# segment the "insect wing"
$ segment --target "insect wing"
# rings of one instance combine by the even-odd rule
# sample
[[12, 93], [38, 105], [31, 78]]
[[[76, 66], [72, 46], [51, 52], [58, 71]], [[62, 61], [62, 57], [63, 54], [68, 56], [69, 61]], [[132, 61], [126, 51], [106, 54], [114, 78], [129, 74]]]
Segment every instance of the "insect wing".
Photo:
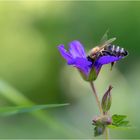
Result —
[[102, 37], [100, 41], [100, 44], [104, 44], [104, 41], [105, 43], [108, 39], [108, 34], [109, 30], [107, 30]]
[[116, 40], [116, 37], [115, 37], [113, 38], [112, 38], [106, 41], [100, 45], [100, 47], [104, 47], [110, 44]]

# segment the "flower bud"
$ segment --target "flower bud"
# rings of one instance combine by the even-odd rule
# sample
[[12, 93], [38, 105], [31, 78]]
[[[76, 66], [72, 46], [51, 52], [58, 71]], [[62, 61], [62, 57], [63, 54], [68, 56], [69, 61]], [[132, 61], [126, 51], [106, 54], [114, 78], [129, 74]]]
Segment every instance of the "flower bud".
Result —
[[108, 89], [105, 93], [102, 99], [102, 103], [101, 103], [104, 114], [105, 113], [110, 109], [111, 105], [111, 89], [114, 88], [110, 85]]
[[102, 116], [98, 116], [93, 119], [93, 125], [97, 125], [95, 126], [100, 125], [108, 125], [112, 124], [112, 120], [111, 117], [107, 116], [109, 115], [104, 115]]
[[112, 124], [112, 120], [110, 116], [106, 115], [102, 115], [104, 116], [98, 116], [93, 119], [93, 125], [95, 126], [94, 131], [94, 135], [97, 136], [98, 136], [103, 134], [105, 129], [107, 126], [108, 125]]
[[105, 126], [96, 126], [94, 129], [94, 134], [95, 138], [97, 136], [99, 136], [103, 134], [105, 130]]

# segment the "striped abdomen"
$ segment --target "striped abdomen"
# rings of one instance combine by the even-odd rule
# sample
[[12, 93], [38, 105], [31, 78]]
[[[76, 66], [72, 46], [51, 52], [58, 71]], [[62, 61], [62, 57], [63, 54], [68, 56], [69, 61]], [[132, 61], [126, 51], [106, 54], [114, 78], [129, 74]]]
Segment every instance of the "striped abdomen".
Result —
[[125, 49], [118, 46], [116, 46], [111, 44], [107, 46], [106, 46], [102, 52], [103, 55], [107, 55], [118, 56], [123, 56], [124, 57], [128, 55], [128, 51], [125, 50]]

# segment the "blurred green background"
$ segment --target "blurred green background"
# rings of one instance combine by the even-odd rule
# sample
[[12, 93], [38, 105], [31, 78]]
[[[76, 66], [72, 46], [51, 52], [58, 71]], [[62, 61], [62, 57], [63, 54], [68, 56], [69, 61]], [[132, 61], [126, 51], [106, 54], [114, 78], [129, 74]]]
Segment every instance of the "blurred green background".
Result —
[[95, 84], [101, 97], [110, 83], [114, 87], [112, 91], [113, 101], [111, 109], [111, 113], [126, 114], [132, 125], [133, 129], [127, 130], [111, 130], [110, 132], [111, 138], [140, 138], [140, 113], [139, 109], [140, 103], [140, 85], [140, 44], [140, 2], [88, 2], [72, 1], [66, 2], [52, 1], [27, 1], [8, 2], [0, 2], [0, 88], [0, 103], [1, 107], [6, 106], [10, 106], [34, 103], [39, 104], [70, 103], [70, 105], [65, 107], [50, 109], [41, 113], [41, 115], [37, 115], [37, 113], [29, 114], [20, 114], [7, 117], [0, 117], [0, 138], [94, 138], [93, 127], [91, 124], [93, 116], [99, 114], [94, 97], [88, 83], [84, 82], [77, 71], [73, 67], [68, 67], [63, 59], [58, 52], [57, 47], [59, 44], [63, 44], [67, 45], [71, 40], [80, 40], [84, 45], [87, 51], [95, 45], [97, 45], [105, 31], [109, 29], [109, 37], [117, 37], [117, 39], [114, 43], [125, 48], [129, 51], [130, 55], [125, 59], [116, 64], [112, 72], [110, 70], [110, 66], [104, 66]]

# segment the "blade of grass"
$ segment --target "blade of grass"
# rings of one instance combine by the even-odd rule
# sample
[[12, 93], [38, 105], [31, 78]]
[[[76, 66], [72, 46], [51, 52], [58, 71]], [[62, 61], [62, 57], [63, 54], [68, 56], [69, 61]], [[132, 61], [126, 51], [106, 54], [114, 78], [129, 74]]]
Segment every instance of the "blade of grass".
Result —
[[53, 108], [56, 107], [54, 108], [58, 107], [62, 107], [70, 104], [48, 104], [46, 105], [41, 105], [27, 106], [14, 106], [10, 107], [12, 106], [6, 107], [4, 107], [0, 108], [0, 116], [6, 116], [13, 115], [21, 113], [30, 113], [31, 112], [40, 110], [45, 109]]
[[[62, 134], [68, 138], [74, 137], [72, 136], [74, 135], [78, 135], [83, 136], [84, 134], [78, 130], [73, 127], [70, 126], [61, 122], [56, 118], [54, 116], [50, 116], [48, 112], [46, 110], [45, 112], [41, 110], [35, 112], [31, 112], [32, 115], [44, 123], [50, 128], [53, 130], [58, 132], [58, 131]], [[7, 83], [2, 80], [0, 80], [0, 95], [6, 98], [6, 99], [19, 106], [23, 105], [27, 105], [31, 106], [36, 104], [35, 103], [27, 98], [20, 92]]]

